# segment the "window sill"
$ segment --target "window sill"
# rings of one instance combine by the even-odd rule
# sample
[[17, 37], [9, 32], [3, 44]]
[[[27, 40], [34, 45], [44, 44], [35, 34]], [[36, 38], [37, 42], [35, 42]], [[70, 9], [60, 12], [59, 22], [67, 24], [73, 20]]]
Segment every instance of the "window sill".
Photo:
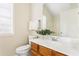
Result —
[[4, 34], [0, 34], [0, 37], [9, 37], [14, 36], [14, 33], [8, 33]]

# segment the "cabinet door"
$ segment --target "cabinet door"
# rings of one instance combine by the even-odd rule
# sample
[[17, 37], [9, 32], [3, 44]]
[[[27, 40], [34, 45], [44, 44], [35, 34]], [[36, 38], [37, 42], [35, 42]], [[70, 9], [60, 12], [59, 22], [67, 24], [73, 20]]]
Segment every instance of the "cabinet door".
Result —
[[38, 44], [32, 42], [31, 45], [31, 49], [35, 51], [38, 51]]
[[52, 50], [48, 48], [41, 46], [39, 46], [39, 53], [44, 56], [51, 56], [52, 54]]
[[52, 56], [68, 56], [64, 54], [56, 51], [52, 50]]
[[41, 56], [39, 53], [32, 50], [31, 51], [31, 55], [34, 56]]

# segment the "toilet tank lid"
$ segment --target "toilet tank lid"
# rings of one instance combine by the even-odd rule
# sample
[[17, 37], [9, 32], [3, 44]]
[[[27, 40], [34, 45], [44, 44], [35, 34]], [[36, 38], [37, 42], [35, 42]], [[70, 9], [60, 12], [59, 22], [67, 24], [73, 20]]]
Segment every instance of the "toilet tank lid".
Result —
[[24, 45], [19, 47], [15, 50], [19, 51], [18, 50], [20, 51], [21, 50], [26, 50], [30, 48], [30, 45]]

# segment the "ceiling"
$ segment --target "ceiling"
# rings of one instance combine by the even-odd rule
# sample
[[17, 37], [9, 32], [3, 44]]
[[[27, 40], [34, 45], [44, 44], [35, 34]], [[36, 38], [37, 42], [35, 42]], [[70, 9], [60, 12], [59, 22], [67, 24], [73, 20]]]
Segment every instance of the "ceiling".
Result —
[[75, 7], [77, 7], [77, 4], [75, 3], [49, 3], [44, 5], [46, 5], [46, 6], [52, 14], [53, 15], [58, 15], [61, 11], [66, 10], [72, 8], [72, 6]]

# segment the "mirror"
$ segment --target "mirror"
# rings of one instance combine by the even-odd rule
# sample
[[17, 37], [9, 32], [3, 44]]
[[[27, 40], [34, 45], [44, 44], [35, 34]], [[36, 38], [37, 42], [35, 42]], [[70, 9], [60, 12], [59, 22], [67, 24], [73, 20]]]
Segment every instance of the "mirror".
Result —
[[79, 38], [79, 30], [78, 32], [79, 28], [79, 8], [77, 3], [62, 3], [64, 4], [60, 3], [48, 3], [50, 4], [45, 4], [43, 8], [43, 14], [46, 15], [47, 19], [46, 27], [55, 32], [55, 34], [53, 35], [59, 36], [70, 37], [75, 38]]
[[77, 3], [62, 3], [64, 4], [60, 3], [50, 3], [46, 4], [33, 4], [32, 15], [29, 28], [30, 30], [34, 30], [35, 31], [41, 29], [48, 29], [55, 32], [53, 35], [58, 36], [73, 37], [79, 37], [79, 30], [78, 32], [79, 28], [79, 8]]

